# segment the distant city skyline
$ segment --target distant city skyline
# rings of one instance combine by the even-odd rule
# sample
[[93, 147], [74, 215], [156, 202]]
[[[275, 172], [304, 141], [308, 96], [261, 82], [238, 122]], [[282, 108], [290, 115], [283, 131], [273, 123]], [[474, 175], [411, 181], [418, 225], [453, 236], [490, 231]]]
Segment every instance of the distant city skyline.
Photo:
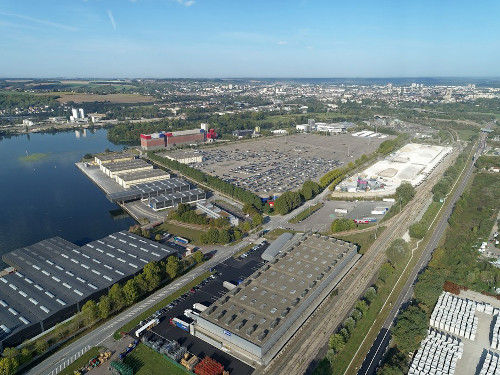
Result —
[[0, 47], [2, 51], [0, 62], [0, 77], [9, 78], [89, 77], [152, 78], [248, 78], [252, 77], [295, 78], [336, 77], [340, 78], [397, 77], [500, 77], [500, 25], [497, 20], [500, 9], [500, 2], [491, 0], [472, 3], [468, 1], [420, 1], [403, 5], [396, 1], [359, 1], [354, 4], [337, 1], [260, 1], [156, 0], [62, 1], [44, 2], [27, 0], [20, 2], [3, 2], [0, 6]]

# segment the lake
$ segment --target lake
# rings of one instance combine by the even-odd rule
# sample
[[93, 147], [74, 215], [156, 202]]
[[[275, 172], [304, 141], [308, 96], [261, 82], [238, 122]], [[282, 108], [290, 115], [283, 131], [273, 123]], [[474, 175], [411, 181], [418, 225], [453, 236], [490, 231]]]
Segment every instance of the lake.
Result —
[[[29, 245], [41, 240], [55, 236], [59, 236], [78, 245], [82, 245], [105, 236], [113, 232], [125, 229], [136, 223], [129, 216], [115, 221], [109, 211], [120, 208], [106, 199], [104, 192], [78, 170], [74, 163], [80, 160], [84, 154], [101, 152], [108, 148], [114, 151], [122, 150], [123, 146], [113, 144], [107, 140], [107, 131], [103, 129], [92, 131], [71, 131], [52, 134], [32, 134], [0, 139], [0, 256], [17, 248]], [[2, 268], [6, 265], [0, 262]]]

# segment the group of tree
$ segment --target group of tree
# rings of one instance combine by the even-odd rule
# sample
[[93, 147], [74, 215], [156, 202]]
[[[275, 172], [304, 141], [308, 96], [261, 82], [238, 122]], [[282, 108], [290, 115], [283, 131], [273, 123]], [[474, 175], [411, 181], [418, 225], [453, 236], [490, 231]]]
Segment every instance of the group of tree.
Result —
[[236, 228], [224, 229], [210, 228], [208, 232], [200, 234], [200, 241], [204, 244], [227, 244], [235, 240], [241, 239], [242, 235], [240, 230]]
[[347, 231], [357, 228], [355, 222], [351, 219], [343, 217], [344, 218], [339, 218], [334, 220], [331, 225], [331, 229], [332, 233], [335, 233]]
[[[498, 208], [497, 203], [500, 199], [500, 176], [482, 172], [475, 175], [471, 185], [455, 205], [442, 245], [434, 250], [432, 257], [426, 268], [419, 276], [414, 288], [414, 299], [407, 308], [398, 315], [397, 322], [392, 331], [394, 345], [385, 359], [383, 365], [379, 371], [381, 375], [406, 373], [409, 365], [409, 354], [417, 349], [421, 340], [425, 336], [429, 318], [439, 297], [443, 290], [443, 284], [447, 281], [480, 292], [494, 293], [494, 289], [500, 281], [500, 270], [494, 266], [486, 259], [479, 256], [477, 243], [483, 238], [487, 238], [495, 221]], [[381, 270], [378, 277], [385, 276], [388, 266], [385, 271]]]
[[493, 167], [500, 167], [500, 156], [489, 156], [483, 155], [479, 157], [478, 157], [475, 163], [476, 167], [479, 169], [489, 169]]
[[452, 166], [448, 167], [443, 176], [432, 188], [433, 198], [434, 201], [437, 202], [441, 201], [448, 194], [455, 182], [457, 180], [467, 161], [470, 148], [471, 147], [467, 147], [458, 157]]
[[401, 212], [401, 211], [411, 199], [415, 196], [416, 192], [415, 188], [411, 183], [404, 181], [396, 189], [395, 196], [394, 194], [395, 203], [384, 216], [384, 220], [386, 220]]
[[208, 225], [219, 228], [227, 228], [230, 224], [227, 218], [221, 216], [221, 217], [215, 219], [213, 218], [209, 218], [205, 215], [196, 213], [195, 208], [187, 204], [180, 203], [175, 211], [169, 214], [168, 219], [175, 220], [187, 223], [201, 225]]
[[185, 176], [191, 179], [229, 196], [243, 203], [248, 203], [253, 205], [259, 212], [262, 208], [262, 203], [260, 197], [253, 193], [240, 187], [238, 187], [229, 182], [223, 180], [217, 177], [209, 175], [200, 170], [178, 162], [179, 161], [167, 159], [150, 152], [148, 155], [151, 159], [171, 169], [179, 172]]
[[357, 301], [351, 314], [337, 330], [336, 332], [329, 337], [328, 346], [329, 347], [326, 358], [320, 362], [313, 374], [316, 375], [331, 374], [331, 370], [334, 365], [335, 356], [342, 351], [352, 335], [358, 323], [367, 313], [370, 305], [373, 301], [377, 293], [376, 289], [372, 286], [367, 289], [363, 298]]

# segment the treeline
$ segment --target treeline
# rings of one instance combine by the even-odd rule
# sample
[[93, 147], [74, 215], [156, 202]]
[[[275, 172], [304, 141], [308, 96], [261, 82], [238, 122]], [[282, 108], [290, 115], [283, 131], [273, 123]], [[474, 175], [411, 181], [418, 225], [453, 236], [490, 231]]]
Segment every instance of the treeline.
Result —
[[391, 218], [400, 212], [406, 205], [415, 196], [416, 192], [415, 188], [410, 183], [405, 181], [401, 183], [399, 187], [397, 188], [394, 196], [395, 202], [389, 210], [384, 216], [384, 217], [381, 221], [385, 221]]
[[455, 182], [458, 178], [464, 167], [468, 159], [469, 153], [471, 148], [467, 147], [458, 157], [452, 166], [448, 167], [443, 176], [432, 188], [433, 198], [433, 202], [440, 202], [450, 191]]
[[410, 360], [409, 353], [418, 349], [421, 339], [425, 336], [430, 316], [439, 296], [442, 292], [445, 281], [449, 281], [476, 291], [494, 293], [494, 289], [500, 282], [500, 269], [490, 264], [488, 260], [480, 257], [478, 251], [480, 239], [488, 237], [498, 212], [498, 203], [500, 199], [500, 176], [486, 173], [478, 173], [474, 178], [470, 189], [464, 193], [456, 204], [449, 221], [450, 225], [446, 233], [443, 245], [434, 250], [432, 257], [425, 271], [420, 274], [414, 289], [414, 298], [407, 309], [400, 313], [396, 324], [393, 330], [394, 345], [385, 359], [385, 363], [379, 371], [378, 375], [400, 374], [407, 373]]
[[482, 155], [484, 156], [481, 156], [476, 160], [475, 164], [478, 169], [489, 169], [493, 167], [500, 167], [500, 156], [488, 156]]
[[37, 95], [28, 93], [6, 92], [0, 92], [0, 108], [5, 110], [10, 111], [17, 108], [40, 107], [48, 106], [51, 107], [59, 107], [60, 103], [56, 100], [60, 96], [42, 95]]
[[185, 176], [195, 181], [227, 195], [243, 203], [247, 203], [254, 206], [258, 211], [262, 210], [262, 203], [260, 198], [255, 194], [242, 188], [236, 186], [217, 177], [209, 175], [199, 170], [177, 161], [164, 158], [149, 151], [148, 157], [152, 160], [173, 170], [175, 170], [181, 173]]
[[60, 323], [49, 333], [36, 341], [24, 343], [21, 348], [5, 348], [0, 359], [0, 375], [12, 375], [16, 373], [20, 365], [28, 363], [35, 357], [46, 353], [50, 346], [61, 342], [93, 326], [100, 321], [106, 319], [112, 314], [116, 313], [138, 301], [141, 297], [149, 294], [163, 283], [173, 279], [198, 262], [202, 262], [203, 258], [201, 251], [197, 251], [194, 256], [181, 261], [175, 256], [170, 256], [166, 262], [151, 262], [145, 265], [142, 272], [122, 285], [115, 284], [110, 288], [108, 293], [100, 297], [99, 301], [89, 300], [83, 305], [80, 312], [69, 322]]
[[279, 197], [275, 201], [274, 206], [274, 210], [279, 214], [283, 215], [293, 210], [298, 207], [304, 202], [308, 200], [312, 199], [323, 190], [319, 184], [311, 180], [306, 180], [303, 184], [301, 188], [298, 192], [288, 191], [284, 193]]

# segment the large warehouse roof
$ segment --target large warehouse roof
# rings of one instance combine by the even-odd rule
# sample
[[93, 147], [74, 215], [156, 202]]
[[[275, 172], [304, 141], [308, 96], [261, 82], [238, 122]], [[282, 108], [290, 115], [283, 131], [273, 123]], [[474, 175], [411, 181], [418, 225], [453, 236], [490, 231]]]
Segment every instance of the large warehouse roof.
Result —
[[[177, 250], [159, 244], [130, 233], [122, 231], [80, 247], [58, 237], [51, 238], [6, 254], [2, 257], [3, 261], [15, 268], [18, 271], [0, 278], [0, 326], [4, 325], [12, 333], [22, 328], [18, 320], [22, 321], [24, 325], [41, 322], [54, 316], [59, 310], [73, 306], [88, 298], [98, 294], [115, 283], [120, 282], [142, 270], [145, 264], [151, 261], [160, 261], [171, 255], [176, 254]], [[24, 322], [20, 317], [24, 317], [28, 323]], [[0, 340], [4, 339], [0, 334]]]
[[145, 170], [142, 170], [125, 174], [121, 175], [120, 179], [127, 182], [136, 181], [151, 177], [162, 177], [166, 179], [167, 179], [171, 176], [169, 174], [160, 169], [149, 169]]
[[108, 170], [113, 173], [119, 172], [124, 170], [128, 170], [148, 167], [153, 168], [153, 166], [142, 160], [138, 159], [133, 159], [135, 160], [131, 160], [120, 162], [112, 163], [108, 163], [104, 165], [104, 168]]
[[222, 297], [200, 315], [204, 319], [261, 347], [275, 335], [281, 336], [280, 329], [288, 329], [302, 311], [313, 303], [317, 298], [318, 291], [322, 291], [333, 279], [356, 253], [357, 249], [355, 245], [327, 237], [321, 237], [309, 237], [261, 268], [237, 287]]
[[118, 160], [129, 159], [134, 159], [135, 157], [134, 155], [123, 153], [110, 152], [110, 153], [95, 154], [94, 157], [98, 159], [102, 162]]
[[155, 196], [163, 194], [167, 194], [175, 192], [189, 190], [190, 188], [190, 184], [182, 179], [173, 178], [161, 180], [138, 184], [127, 190], [106, 195], [111, 202], [125, 201], [149, 198], [151, 196]]

